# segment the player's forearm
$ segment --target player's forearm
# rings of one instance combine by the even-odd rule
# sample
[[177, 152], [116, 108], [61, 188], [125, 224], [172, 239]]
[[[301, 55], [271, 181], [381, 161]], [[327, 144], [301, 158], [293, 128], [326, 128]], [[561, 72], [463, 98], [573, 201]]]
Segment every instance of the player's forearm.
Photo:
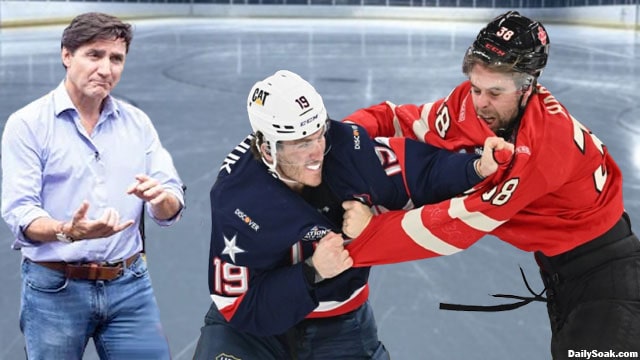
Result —
[[182, 208], [182, 204], [175, 195], [168, 191], [165, 198], [160, 202], [156, 204], [152, 205], [151, 209], [153, 214], [156, 219], [161, 220], [168, 220], [174, 218], [179, 212]]
[[40, 242], [46, 242], [57, 241], [57, 234], [62, 232], [63, 221], [57, 220], [50, 218], [45, 217], [41, 217], [34, 220], [24, 231], [24, 236], [30, 240]]
[[417, 142], [403, 139], [391, 139], [392, 146], [397, 153], [403, 152], [399, 147], [402, 143], [406, 143], [405, 154], [405, 160], [401, 165], [404, 171], [407, 189], [415, 205], [420, 206], [426, 204], [436, 203], [460, 194], [482, 181], [481, 177], [476, 173], [475, 161], [479, 156], [472, 154], [455, 153]]
[[438, 255], [419, 246], [408, 237], [401, 228], [400, 223], [405, 211], [391, 211], [373, 217], [363, 232], [346, 247], [354, 262], [354, 267], [361, 267], [396, 263], [433, 257]]

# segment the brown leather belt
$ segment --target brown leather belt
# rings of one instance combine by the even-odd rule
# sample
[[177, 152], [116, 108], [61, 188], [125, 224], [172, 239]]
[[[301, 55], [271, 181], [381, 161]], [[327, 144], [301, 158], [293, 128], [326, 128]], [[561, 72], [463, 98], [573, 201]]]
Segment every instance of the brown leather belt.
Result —
[[123, 274], [124, 268], [128, 268], [141, 254], [137, 253], [127, 259], [115, 262], [89, 263], [46, 262], [34, 262], [34, 263], [65, 274], [66, 277], [70, 279], [85, 280], [114, 280]]

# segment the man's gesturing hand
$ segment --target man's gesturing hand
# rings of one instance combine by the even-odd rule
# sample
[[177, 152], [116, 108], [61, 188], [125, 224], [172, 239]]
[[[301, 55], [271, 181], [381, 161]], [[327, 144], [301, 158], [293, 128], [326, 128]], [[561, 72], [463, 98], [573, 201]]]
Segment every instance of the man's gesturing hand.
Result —
[[102, 238], [108, 237], [125, 229], [133, 224], [135, 220], [130, 220], [120, 223], [120, 215], [114, 208], [106, 208], [101, 217], [95, 220], [90, 220], [86, 217], [89, 207], [89, 203], [85, 200], [81, 205], [75, 212], [71, 221], [62, 224], [61, 230], [73, 239], [78, 240]]
[[132, 194], [145, 201], [151, 203], [151, 210], [155, 218], [160, 219], [166, 219], [173, 218], [180, 210], [182, 206], [179, 201], [175, 196], [165, 189], [163, 185], [159, 181], [144, 174], [136, 175], [136, 183], [132, 184], [127, 190], [127, 194]]
[[146, 175], [140, 174], [136, 176], [137, 182], [131, 185], [127, 190], [127, 194], [132, 194], [145, 201], [148, 201], [152, 205], [157, 205], [164, 200], [167, 194], [164, 188], [157, 180], [150, 177]]

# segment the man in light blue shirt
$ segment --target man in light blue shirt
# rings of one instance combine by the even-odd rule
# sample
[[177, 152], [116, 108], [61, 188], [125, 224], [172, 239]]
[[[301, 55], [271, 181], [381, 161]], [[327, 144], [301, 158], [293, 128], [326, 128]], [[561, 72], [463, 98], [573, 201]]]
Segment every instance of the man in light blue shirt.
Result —
[[101, 358], [132, 359], [170, 359], [169, 351], [142, 251], [143, 241], [139, 228], [143, 207], [153, 220], [163, 226], [171, 225], [179, 219], [184, 207], [184, 189], [170, 155], [161, 145], [157, 132], [146, 114], [134, 106], [109, 96], [120, 79], [132, 36], [131, 26], [108, 14], [88, 13], [77, 16], [64, 31], [61, 43], [61, 58], [66, 71], [66, 78], [55, 90], [12, 114], [7, 121], [2, 138], [2, 215], [15, 236], [13, 247], [22, 251], [22, 296], [20, 320], [29, 359], [81, 359], [88, 339], [93, 338]]

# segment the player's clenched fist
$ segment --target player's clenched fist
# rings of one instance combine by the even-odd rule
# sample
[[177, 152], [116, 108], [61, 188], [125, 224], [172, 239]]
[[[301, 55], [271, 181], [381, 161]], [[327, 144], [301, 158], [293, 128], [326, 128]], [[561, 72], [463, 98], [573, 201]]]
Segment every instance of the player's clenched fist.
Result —
[[324, 279], [325, 279], [334, 277], [353, 266], [353, 261], [348, 252], [344, 247], [344, 240], [340, 234], [330, 232], [319, 241], [312, 257], [313, 266], [318, 274]]
[[359, 236], [369, 223], [373, 215], [369, 207], [358, 201], [350, 200], [342, 203], [342, 206], [345, 211], [343, 218], [343, 223], [342, 230], [344, 234], [351, 238], [355, 238]]
[[482, 157], [479, 160], [476, 165], [476, 170], [480, 176], [485, 177], [492, 175], [496, 172], [500, 164], [510, 161], [511, 158], [514, 151], [514, 145], [499, 137], [487, 137], [485, 140]]

